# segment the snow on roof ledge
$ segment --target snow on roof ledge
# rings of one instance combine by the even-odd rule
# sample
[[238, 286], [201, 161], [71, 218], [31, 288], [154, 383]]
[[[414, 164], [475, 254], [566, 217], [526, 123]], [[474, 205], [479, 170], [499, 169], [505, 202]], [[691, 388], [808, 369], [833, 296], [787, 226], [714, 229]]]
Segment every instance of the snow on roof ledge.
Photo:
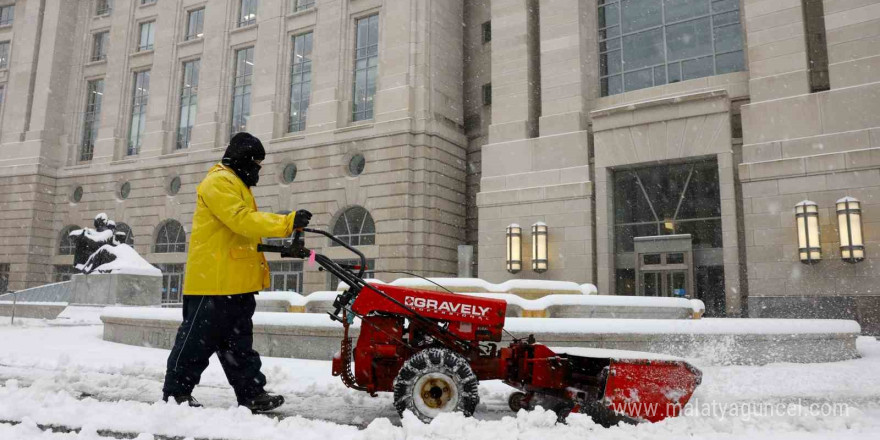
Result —
[[395, 286], [421, 288], [432, 290], [440, 289], [434, 283], [459, 293], [508, 293], [533, 292], [569, 294], [597, 295], [598, 291], [595, 285], [591, 284], [578, 285], [577, 283], [566, 281], [515, 279], [498, 284], [494, 284], [478, 278], [431, 278], [427, 280], [419, 278], [399, 278], [389, 284]]

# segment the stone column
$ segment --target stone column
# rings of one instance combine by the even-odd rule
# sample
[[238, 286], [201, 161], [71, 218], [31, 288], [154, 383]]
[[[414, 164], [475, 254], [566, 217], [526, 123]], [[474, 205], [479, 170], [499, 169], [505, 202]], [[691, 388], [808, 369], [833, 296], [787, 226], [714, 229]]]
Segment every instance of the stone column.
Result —
[[492, 124], [489, 128], [489, 143], [495, 143], [532, 137], [537, 123], [532, 112], [536, 102], [530, 102], [538, 72], [530, 68], [529, 53], [530, 40], [533, 36], [529, 34], [529, 5], [536, 2], [529, 0], [495, 0], [491, 6], [493, 35], [492, 66]]
[[801, 95], [809, 92], [809, 78], [802, 0], [753, 0], [747, 2], [743, 15], [744, 28], [747, 33], [747, 58], [750, 76], [749, 85], [752, 102]]

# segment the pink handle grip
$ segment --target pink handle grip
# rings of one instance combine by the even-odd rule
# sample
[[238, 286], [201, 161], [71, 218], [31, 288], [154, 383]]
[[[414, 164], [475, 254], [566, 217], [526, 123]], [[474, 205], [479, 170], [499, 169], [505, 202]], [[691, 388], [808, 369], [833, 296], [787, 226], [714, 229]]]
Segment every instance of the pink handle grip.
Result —
[[310, 250], [310, 255], [308, 261], [308, 265], [309, 267], [313, 267], [315, 266], [315, 262], [316, 254], [314, 250]]

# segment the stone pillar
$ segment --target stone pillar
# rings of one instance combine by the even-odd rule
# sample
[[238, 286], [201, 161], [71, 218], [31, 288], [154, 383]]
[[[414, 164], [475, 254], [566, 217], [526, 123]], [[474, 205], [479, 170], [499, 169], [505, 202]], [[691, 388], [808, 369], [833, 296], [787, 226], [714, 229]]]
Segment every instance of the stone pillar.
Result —
[[[284, 22], [287, 0], [260, 0], [257, 16], [258, 25], [254, 47], [254, 65], [252, 81], [251, 112], [247, 128], [248, 132], [262, 139], [276, 138], [275, 133], [276, 114], [286, 114], [287, 109], [284, 88], [280, 86], [279, 79], [286, 74], [285, 66], [289, 66], [289, 54], [285, 54], [290, 48], [289, 38], [285, 30]], [[234, 66], [230, 64], [230, 79], [234, 79]], [[230, 61], [234, 62], [234, 49], [230, 54]], [[277, 134], [286, 133], [286, 123], [284, 129]]]
[[802, 1], [755, 0], [748, 2], [743, 12], [744, 29], [747, 33], [747, 59], [749, 67], [749, 87], [752, 102], [794, 96], [809, 93], [809, 77]]
[[495, 143], [532, 137], [538, 122], [534, 119], [533, 108], [536, 103], [531, 101], [533, 90], [539, 73], [534, 69], [530, 69], [529, 50], [531, 45], [535, 43], [534, 35], [529, 35], [529, 6], [535, 1], [529, 0], [494, 0], [491, 5], [493, 35], [492, 46], [492, 124], [489, 128], [489, 143]]
[[196, 120], [192, 131], [191, 150], [207, 150], [224, 146], [227, 138], [225, 131], [221, 133], [228, 122], [227, 104], [231, 99], [230, 73], [232, 65], [232, 53], [228, 45], [229, 36], [228, 32], [232, 25], [228, 10], [232, 7], [206, 7], [203, 27], [204, 35], [202, 41], [190, 43], [201, 47], [201, 55], [198, 99]]

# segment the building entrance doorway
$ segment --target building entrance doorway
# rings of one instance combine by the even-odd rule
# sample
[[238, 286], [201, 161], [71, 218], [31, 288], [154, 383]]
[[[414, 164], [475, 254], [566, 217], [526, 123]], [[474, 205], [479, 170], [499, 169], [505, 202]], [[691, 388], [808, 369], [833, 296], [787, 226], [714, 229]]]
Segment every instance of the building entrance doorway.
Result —
[[683, 297], [694, 298], [693, 263], [693, 254], [690, 234], [671, 235], [640, 237], [634, 237], [634, 244], [637, 280], [636, 287], [636, 295], [641, 296]]

